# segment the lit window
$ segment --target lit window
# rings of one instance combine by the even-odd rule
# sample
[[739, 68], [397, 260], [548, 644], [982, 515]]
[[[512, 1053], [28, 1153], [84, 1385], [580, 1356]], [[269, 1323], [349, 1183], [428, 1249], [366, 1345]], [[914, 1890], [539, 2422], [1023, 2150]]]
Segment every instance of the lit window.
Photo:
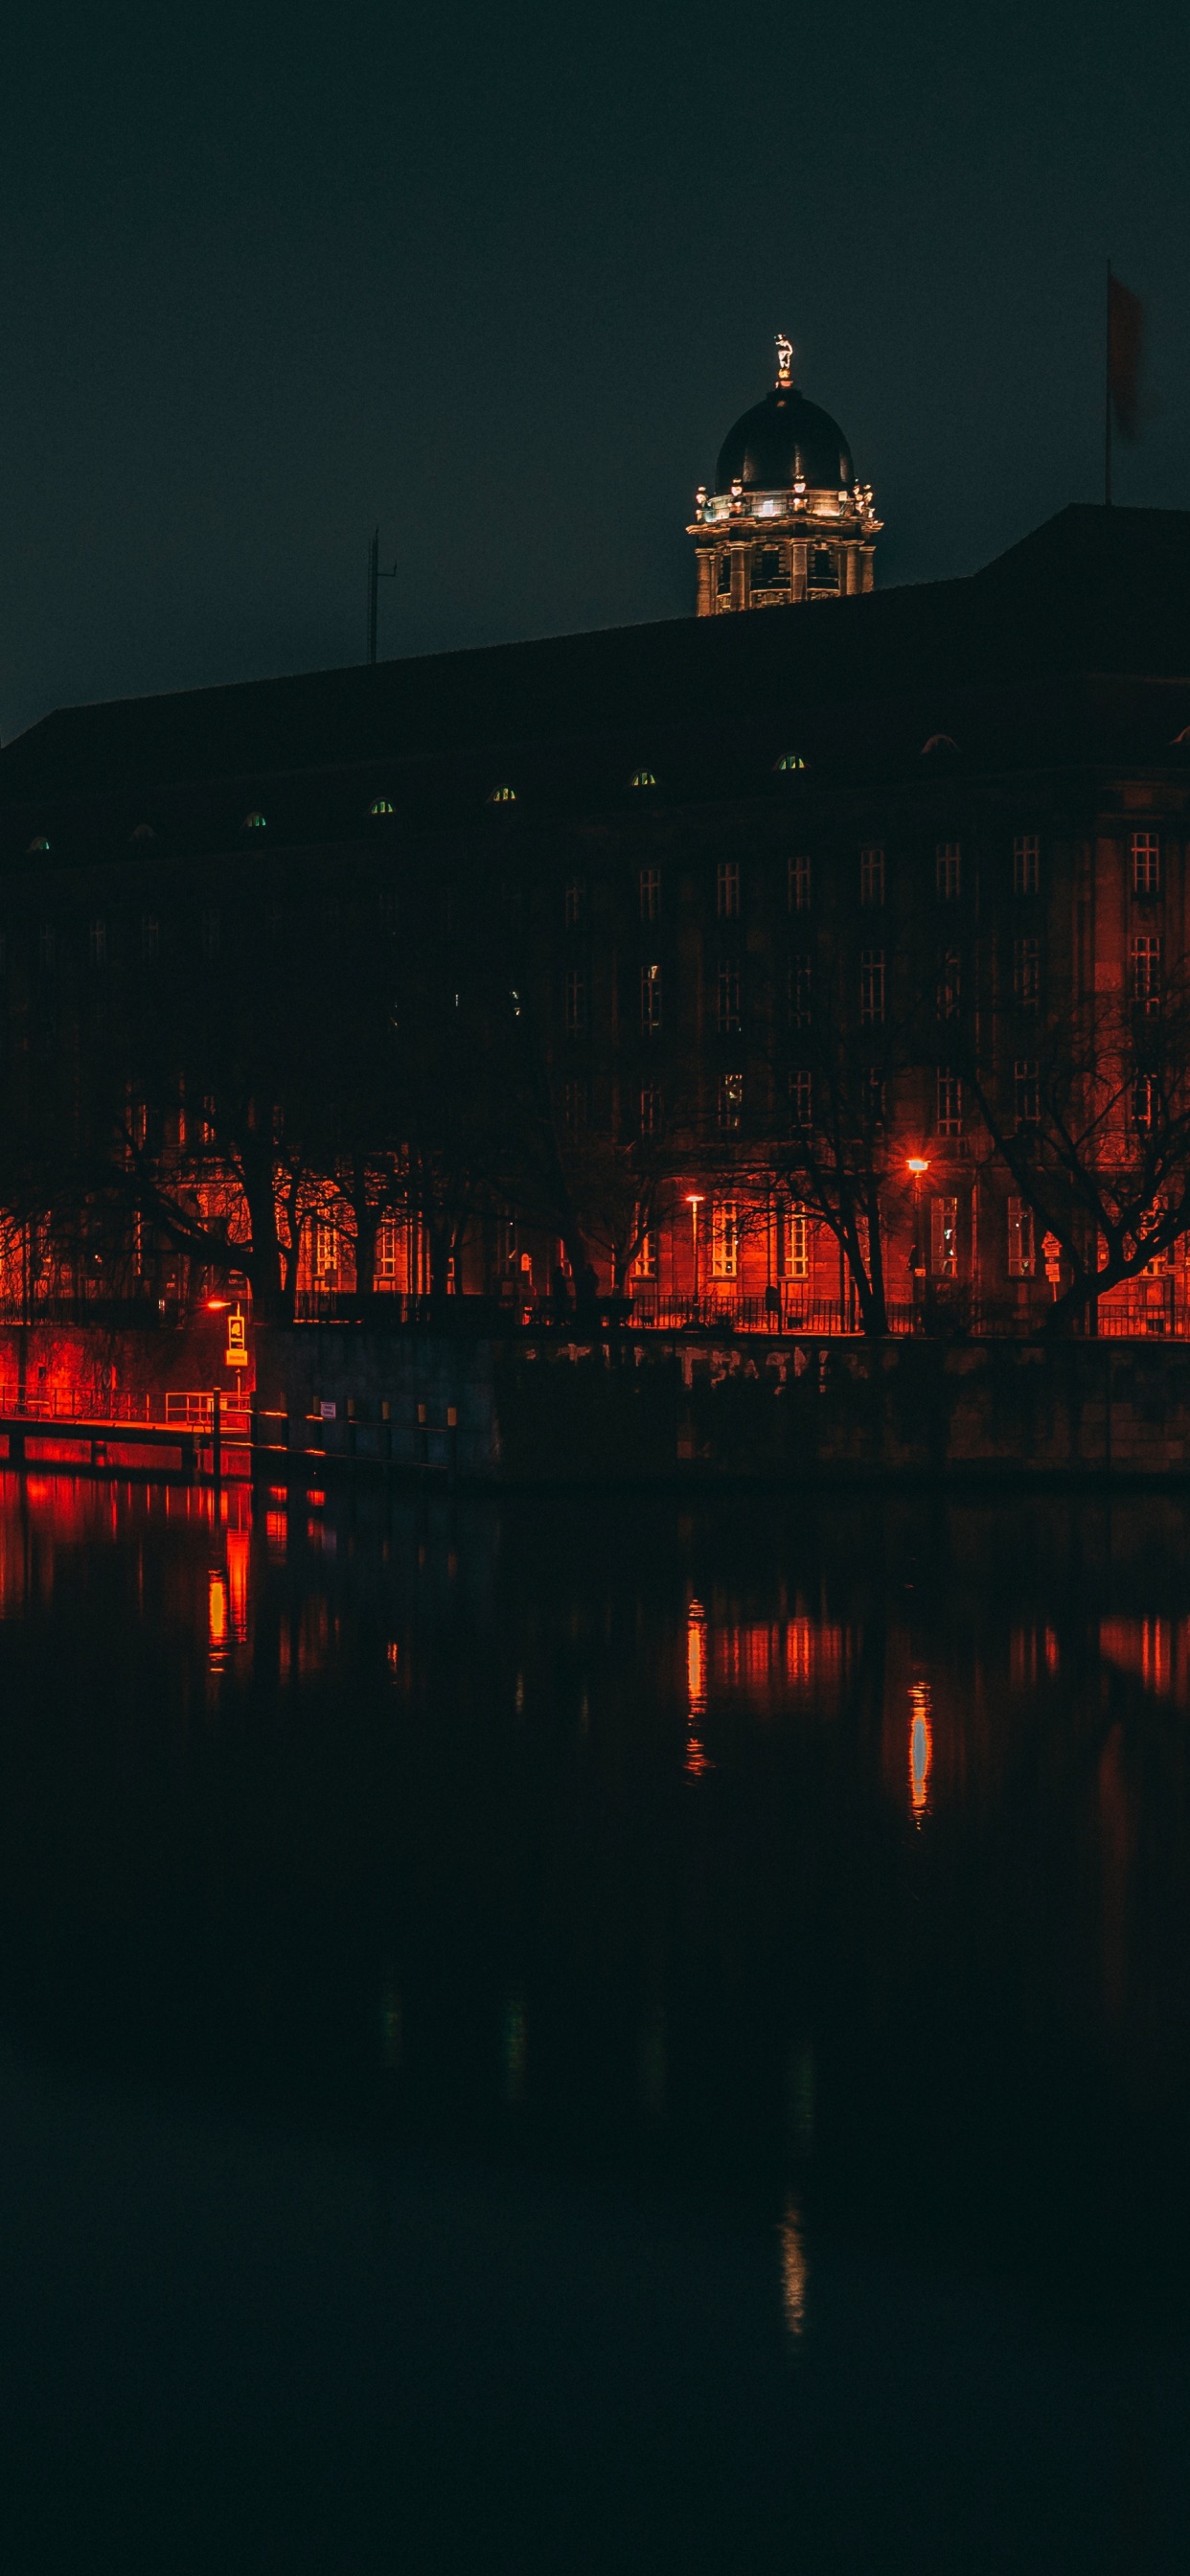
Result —
[[43, 836], [37, 836], [29, 843], [27, 855], [43, 854], [49, 854], [51, 845], [47, 837]]
[[633, 774], [630, 785], [635, 789], [642, 789], [655, 788], [657, 783], [655, 775], [649, 770], [641, 768]]
[[570, 969], [565, 978], [565, 1023], [567, 1034], [573, 1036], [581, 1033], [585, 1025], [585, 979], [578, 969]]
[[1155, 1013], [1159, 1007], [1161, 974], [1162, 941], [1158, 934], [1144, 934], [1132, 938], [1131, 945], [1132, 990], [1135, 1001], [1148, 1013]]
[[860, 1022], [871, 1024], [883, 1022], [885, 1013], [885, 958], [883, 950], [870, 949], [862, 952], [860, 962]]
[[1013, 837], [1013, 881], [1014, 893], [1021, 895], [1037, 893], [1039, 884], [1039, 839], [1037, 835], [1024, 834]]
[[581, 925], [583, 910], [584, 887], [581, 879], [576, 877], [568, 881], [564, 890], [564, 913], [565, 923], [568, 928], [575, 928]]
[[633, 1266], [635, 1277], [644, 1280], [655, 1280], [658, 1275], [658, 1237], [655, 1228], [648, 1227], [640, 1234]]
[[640, 973], [640, 1017], [642, 1034], [648, 1036], [659, 1034], [662, 1023], [662, 985], [660, 964], [642, 966]]
[[658, 866], [641, 868], [639, 875], [639, 894], [640, 914], [641, 920], [654, 921], [660, 917], [661, 905], [661, 872]]
[[730, 961], [719, 965], [717, 991], [717, 1024], [720, 1035], [738, 1031], [741, 1023], [740, 996], [740, 972], [738, 966]]
[[946, 950], [941, 961], [938, 991], [938, 1006], [940, 1018], [951, 1018], [958, 1015], [961, 995], [961, 963], [958, 951]]
[[811, 865], [809, 855], [803, 854], [789, 857], [787, 902], [789, 911], [809, 909], [811, 888]]
[[881, 906], [885, 899], [885, 854], [882, 846], [872, 845], [860, 850], [860, 902], [866, 906]]
[[957, 900], [961, 889], [961, 844], [957, 842], [945, 842], [937, 845], [936, 854], [936, 885], [938, 896], [945, 900]]
[[789, 1091], [791, 1119], [795, 1126], [806, 1128], [811, 1124], [813, 1092], [812, 1074], [809, 1069], [795, 1068], [789, 1074]]
[[1013, 983], [1014, 997], [1018, 1008], [1023, 1011], [1035, 1011], [1038, 1005], [1040, 990], [1040, 941], [1035, 937], [1017, 938], [1013, 944]]
[[740, 909], [740, 868], [738, 862], [727, 861], [718, 863], [716, 871], [716, 908], [719, 917], [738, 917]]
[[331, 1286], [338, 1284], [339, 1254], [337, 1230], [328, 1220], [317, 1218], [312, 1224], [310, 1236], [310, 1263], [312, 1280], [318, 1285]]
[[1154, 832], [1134, 832], [1130, 838], [1132, 891], [1138, 895], [1155, 895], [1160, 889], [1160, 837]]
[[717, 1279], [735, 1280], [738, 1270], [739, 1228], [737, 1203], [731, 1199], [715, 1199], [712, 1204], [711, 1240], [712, 1246], [712, 1276]]
[[661, 1123], [661, 1107], [660, 1086], [651, 1080], [641, 1085], [639, 1097], [639, 1127], [642, 1136], [652, 1136], [658, 1133]]
[[260, 811], [252, 810], [244, 818], [243, 826], [244, 830], [259, 831], [267, 828], [265, 815]]
[[1133, 1117], [1136, 1128], [1143, 1133], [1150, 1133], [1157, 1120], [1159, 1112], [1159, 1091], [1156, 1077], [1147, 1073], [1140, 1073], [1135, 1079], [1133, 1087]]
[[739, 1129], [742, 1116], [744, 1083], [742, 1073], [734, 1072], [720, 1077], [718, 1088], [718, 1101], [717, 1105], [718, 1125], [721, 1132], [734, 1132]]
[[806, 760], [800, 753], [788, 752], [780, 757], [774, 764], [775, 771], [779, 773], [792, 773], [805, 772], [807, 765]]
[[939, 1070], [937, 1076], [937, 1132], [941, 1137], [956, 1138], [962, 1135], [962, 1091], [960, 1078], [950, 1070]]
[[798, 1028], [809, 1028], [812, 1018], [812, 963], [808, 956], [799, 953], [789, 963], [789, 1004], [791, 1023]]
[[1017, 1196], [1009, 1196], [1007, 1203], [1007, 1270], [1010, 1278], [1032, 1278], [1035, 1270], [1034, 1212], [1028, 1202]]
[[390, 1217], [381, 1220], [376, 1232], [374, 1259], [374, 1275], [377, 1282], [390, 1289], [395, 1286], [403, 1271], [403, 1228], [397, 1220]]
[[517, 801], [516, 791], [510, 784], [504, 783], [494, 787], [489, 792], [487, 801], [494, 805], [505, 805]]
[[376, 798], [369, 807], [369, 815], [375, 818], [393, 816], [394, 808], [391, 802], [382, 798]]
[[954, 1197], [933, 1197], [931, 1204], [931, 1272], [935, 1278], [954, 1278], [957, 1274], [957, 1230], [958, 1202]]
[[1016, 1059], [1014, 1063], [1014, 1105], [1017, 1124], [1021, 1126], [1036, 1124], [1040, 1119], [1039, 1066], [1035, 1060]]
[[808, 588], [812, 591], [837, 592], [839, 587], [839, 557], [835, 547], [817, 546], [809, 548], [807, 571]]
[[107, 963], [107, 922], [99, 917], [90, 921], [88, 937], [88, 950], [91, 964], [98, 969]]
[[809, 1222], [805, 1209], [799, 1206], [788, 1206], [781, 1211], [778, 1232], [778, 1266], [780, 1274], [788, 1280], [805, 1281], [809, 1276]]

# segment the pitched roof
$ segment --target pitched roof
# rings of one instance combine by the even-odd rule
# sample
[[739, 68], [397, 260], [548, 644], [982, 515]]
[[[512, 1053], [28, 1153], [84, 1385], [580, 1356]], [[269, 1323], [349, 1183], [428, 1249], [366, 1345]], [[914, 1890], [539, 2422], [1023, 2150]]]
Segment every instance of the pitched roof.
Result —
[[1078, 672], [1190, 679], [1190, 513], [1070, 506], [973, 576], [749, 615], [666, 622], [55, 710], [0, 751], [0, 803], [99, 798], [234, 779], [294, 776], [390, 761], [498, 753], [503, 746], [610, 738], [647, 743], [653, 729], [730, 726], [793, 707], [878, 697], [936, 685], [1007, 684]]

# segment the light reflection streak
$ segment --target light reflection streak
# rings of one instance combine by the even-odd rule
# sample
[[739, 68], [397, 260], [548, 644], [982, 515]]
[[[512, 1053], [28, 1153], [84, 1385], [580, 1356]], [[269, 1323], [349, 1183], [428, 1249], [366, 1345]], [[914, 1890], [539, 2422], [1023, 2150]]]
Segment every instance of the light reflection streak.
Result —
[[801, 2215], [795, 2201], [791, 2198], [787, 2201], [778, 2232], [779, 2236], [784, 2316], [787, 2329], [792, 2337], [800, 2339], [805, 2329], [808, 2268], [803, 2239]]
[[932, 1758], [931, 1688], [925, 1680], [909, 1684], [910, 1721], [909, 1736], [909, 1780], [911, 1809], [915, 1821], [919, 1826], [929, 1811], [929, 1782]]
[[700, 1730], [707, 1708], [707, 1624], [705, 1608], [697, 1599], [690, 1599], [687, 1616], [687, 1671], [688, 1735], [684, 1768], [689, 1777], [697, 1779], [712, 1767], [706, 1754]]

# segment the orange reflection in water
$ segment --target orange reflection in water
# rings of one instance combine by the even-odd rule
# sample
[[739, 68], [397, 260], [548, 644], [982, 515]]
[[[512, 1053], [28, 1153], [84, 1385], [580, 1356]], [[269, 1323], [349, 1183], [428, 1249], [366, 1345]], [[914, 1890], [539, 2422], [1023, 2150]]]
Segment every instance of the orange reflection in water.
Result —
[[909, 1685], [910, 1720], [909, 1733], [909, 1777], [911, 1810], [916, 1822], [920, 1823], [929, 1810], [929, 1781], [932, 1759], [931, 1692], [929, 1682], [917, 1681]]
[[250, 1538], [247, 1530], [229, 1528], [226, 1541], [229, 1591], [232, 1627], [236, 1642], [245, 1643], [248, 1633], [248, 1601]]
[[213, 1668], [221, 1666], [226, 1657], [230, 1623], [227, 1578], [223, 1568], [211, 1568], [208, 1582], [208, 1639], [211, 1664]]
[[1132, 1617], [1116, 1617], [1100, 1621], [1099, 1648], [1104, 1660], [1141, 1683], [1142, 1687], [1160, 1697], [1171, 1698], [1183, 1705], [1190, 1705], [1190, 1621]]
[[698, 1600], [692, 1599], [687, 1612], [687, 1657], [688, 1736], [685, 1764], [687, 1776], [698, 1778], [711, 1767], [699, 1731], [707, 1706], [707, 1672], [708, 1668], [706, 1611]]
[[786, 2327], [792, 2336], [800, 2337], [804, 2331], [807, 2281], [807, 2268], [800, 2213], [795, 2202], [791, 2198], [786, 2204], [779, 2228], [783, 2304]]

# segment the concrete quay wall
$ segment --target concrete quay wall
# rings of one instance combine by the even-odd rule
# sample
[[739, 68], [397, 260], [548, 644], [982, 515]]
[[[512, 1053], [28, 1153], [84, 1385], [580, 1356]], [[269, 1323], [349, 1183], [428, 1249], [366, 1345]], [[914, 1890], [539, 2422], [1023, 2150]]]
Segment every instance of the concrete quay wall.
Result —
[[350, 1445], [368, 1456], [371, 1427], [389, 1406], [388, 1448], [396, 1463], [415, 1461], [419, 1406], [428, 1426], [420, 1453], [431, 1465], [446, 1463], [448, 1414], [457, 1425], [450, 1454], [460, 1476], [507, 1484], [598, 1480], [720, 1482], [769, 1477], [799, 1481], [906, 1476], [1190, 1478], [1190, 1342], [1079, 1341], [1058, 1346], [1012, 1341], [965, 1344], [901, 1339], [873, 1345], [851, 1340], [622, 1336], [586, 1342], [549, 1336], [528, 1343], [329, 1326], [269, 1332], [258, 1339], [259, 1400], [308, 1417], [336, 1408], [322, 1435], [329, 1455], [346, 1448], [348, 1409], [356, 1416]]
[[[1190, 1479], [1190, 1341], [948, 1342], [925, 1339], [862, 1340], [619, 1333], [597, 1339], [475, 1337], [469, 1333], [327, 1324], [256, 1330], [253, 1357], [264, 1436], [338, 1460], [449, 1470], [462, 1480], [504, 1485], [612, 1481], [709, 1485], [765, 1478], [802, 1482], [903, 1477]], [[100, 1326], [0, 1326], [0, 1378], [10, 1403], [49, 1409], [54, 1398], [102, 1414], [115, 1393], [152, 1403], [171, 1390], [233, 1385], [224, 1363], [222, 1318], [202, 1318], [181, 1331], [109, 1331]]]

